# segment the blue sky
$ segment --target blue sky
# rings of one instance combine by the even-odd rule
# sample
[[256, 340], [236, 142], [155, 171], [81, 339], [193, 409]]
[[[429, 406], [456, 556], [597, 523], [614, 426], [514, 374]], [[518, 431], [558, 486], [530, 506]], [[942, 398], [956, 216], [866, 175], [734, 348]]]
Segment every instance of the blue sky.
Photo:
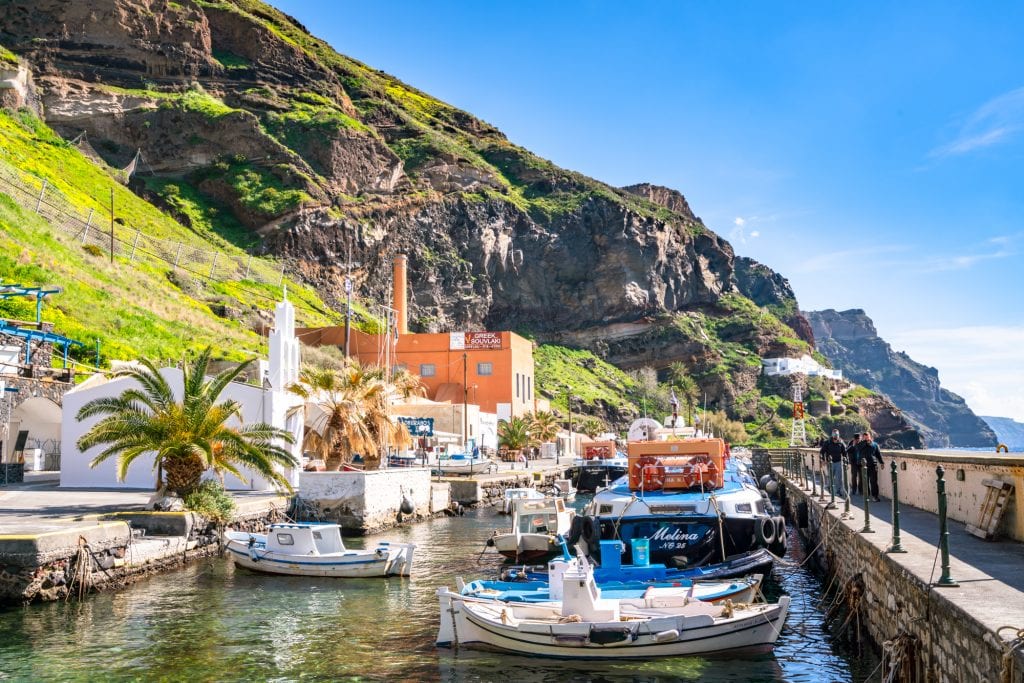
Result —
[[341, 51], [496, 125], [513, 141], [558, 164], [618, 186], [646, 180], [680, 190], [709, 227], [730, 239], [738, 253], [761, 261], [788, 277], [804, 310], [864, 308], [884, 338], [919, 361], [937, 367], [944, 386], [965, 396], [978, 413], [1024, 418], [1024, 312], [1020, 258], [1024, 240], [1024, 40], [1024, 5], [1005, 3], [808, 3], [586, 2], [419, 2], [357, 3], [320, 0], [277, 0], [273, 2]]

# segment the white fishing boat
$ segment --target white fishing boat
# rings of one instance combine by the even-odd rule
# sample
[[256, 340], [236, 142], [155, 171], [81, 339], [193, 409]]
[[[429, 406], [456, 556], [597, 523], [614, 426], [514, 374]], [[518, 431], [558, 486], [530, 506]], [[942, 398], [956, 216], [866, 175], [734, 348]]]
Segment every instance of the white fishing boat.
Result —
[[539, 500], [545, 497], [543, 493], [532, 487], [523, 487], [521, 488], [509, 488], [505, 489], [503, 497], [498, 509], [501, 514], [513, 514], [515, 500]]
[[433, 471], [442, 474], [469, 474], [491, 472], [497, 470], [497, 464], [488, 458], [481, 455], [476, 455], [461, 453], [440, 454], [437, 463], [432, 466]]
[[224, 536], [226, 549], [237, 564], [252, 570], [269, 573], [290, 575], [349, 578], [399, 576], [409, 576], [412, 564], [415, 544], [380, 541], [373, 548], [359, 549], [347, 549], [342, 541], [340, 525], [319, 523], [281, 523], [270, 525], [267, 535], [236, 531], [225, 531]]
[[571, 479], [565, 478], [561, 478], [559, 479], [555, 479], [552, 485], [553, 489], [553, 495], [562, 498], [567, 502], [574, 502], [578, 490], [573, 484]]
[[656, 595], [636, 602], [605, 598], [595, 583], [592, 568], [584, 558], [576, 558], [562, 577], [559, 601], [549, 604], [535, 604], [469, 597], [445, 588], [438, 591], [441, 618], [437, 646], [495, 649], [530, 656], [545, 656], [572, 659], [623, 659], [694, 655], [732, 651], [761, 651], [771, 649], [783, 627], [790, 603], [790, 596], [782, 596], [777, 604], [725, 605], [694, 601], [679, 595]]
[[575, 511], [567, 506], [562, 498], [545, 498], [539, 500], [521, 499], [514, 501], [513, 525], [510, 529], [496, 530], [487, 543], [504, 556], [517, 562], [543, 562], [561, 552], [561, 545], [557, 538], [559, 535], [566, 536], [571, 528]]

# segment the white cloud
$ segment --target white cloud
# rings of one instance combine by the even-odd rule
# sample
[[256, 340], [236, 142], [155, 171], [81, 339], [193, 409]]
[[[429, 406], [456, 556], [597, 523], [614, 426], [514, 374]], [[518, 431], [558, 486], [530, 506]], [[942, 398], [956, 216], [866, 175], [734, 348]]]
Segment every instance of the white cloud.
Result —
[[1005, 142], [1012, 138], [1024, 128], [1024, 86], [1000, 95], [983, 104], [969, 116], [954, 139], [931, 150], [928, 156], [934, 158], [940, 158], [964, 154]]
[[1016, 256], [1019, 252], [1018, 244], [1024, 236], [1024, 232], [989, 238], [971, 248], [969, 253], [945, 254], [922, 254], [919, 249], [914, 249], [907, 245], [888, 245], [857, 248], [820, 254], [805, 260], [795, 268], [795, 272], [811, 273], [832, 271], [868, 257], [872, 268], [881, 271], [897, 271], [905, 273], [922, 274], [966, 270], [982, 263]]
[[752, 238], [756, 238], [760, 237], [760, 231], [756, 230], [755, 230], [750, 233], [750, 237]]
[[885, 335], [895, 350], [905, 350], [914, 360], [937, 368], [942, 386], [964, 397], [976, 414], [1010, 417], [1024, 423], [1024, 326], [966, 326], [957, 328], [922, 329]]
[[742, 228], [746, 223], [745, 219], [741, 217], [736, 217], [733, 222], [735, 226], [740, 227]]

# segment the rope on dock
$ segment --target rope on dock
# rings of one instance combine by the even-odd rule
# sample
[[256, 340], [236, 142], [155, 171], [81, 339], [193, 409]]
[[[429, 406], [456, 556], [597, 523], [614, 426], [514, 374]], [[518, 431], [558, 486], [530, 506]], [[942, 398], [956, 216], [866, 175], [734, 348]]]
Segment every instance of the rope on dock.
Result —
[[1006, 643], [1004, 653], [1002, 657], [1002, 667], [1000, 675], [1000, 679], [1001, 683], [1013, 683], [1015, 671], [1015, 667], [1014, 652], [1024, 646], [1024, 629], [1013, 626], [1002, 626], [996, 630], [997, 637], [1002, 638], [1002, 632], [1006, 630], [1014, 631], [1015, 637]]

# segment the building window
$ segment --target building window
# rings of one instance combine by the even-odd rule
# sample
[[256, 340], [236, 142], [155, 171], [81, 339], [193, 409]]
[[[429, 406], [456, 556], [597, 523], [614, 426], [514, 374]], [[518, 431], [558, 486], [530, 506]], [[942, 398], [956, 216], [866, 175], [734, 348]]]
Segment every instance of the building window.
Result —
[[526, 376], [526, 397], [528, 400], [532, 399], [532, 377]]
[[488, 376], [493, 374], [493, 363], [489, 362], [477, 362], [477, 374], [481, 376]]
[[420, 364], [419, 375], [422, 377], [434, 377], [436, 374], [436, 368], [434, 364], [425, 364]]
[[516, 372], [516, 398], [520, 398], [520, 374]]

